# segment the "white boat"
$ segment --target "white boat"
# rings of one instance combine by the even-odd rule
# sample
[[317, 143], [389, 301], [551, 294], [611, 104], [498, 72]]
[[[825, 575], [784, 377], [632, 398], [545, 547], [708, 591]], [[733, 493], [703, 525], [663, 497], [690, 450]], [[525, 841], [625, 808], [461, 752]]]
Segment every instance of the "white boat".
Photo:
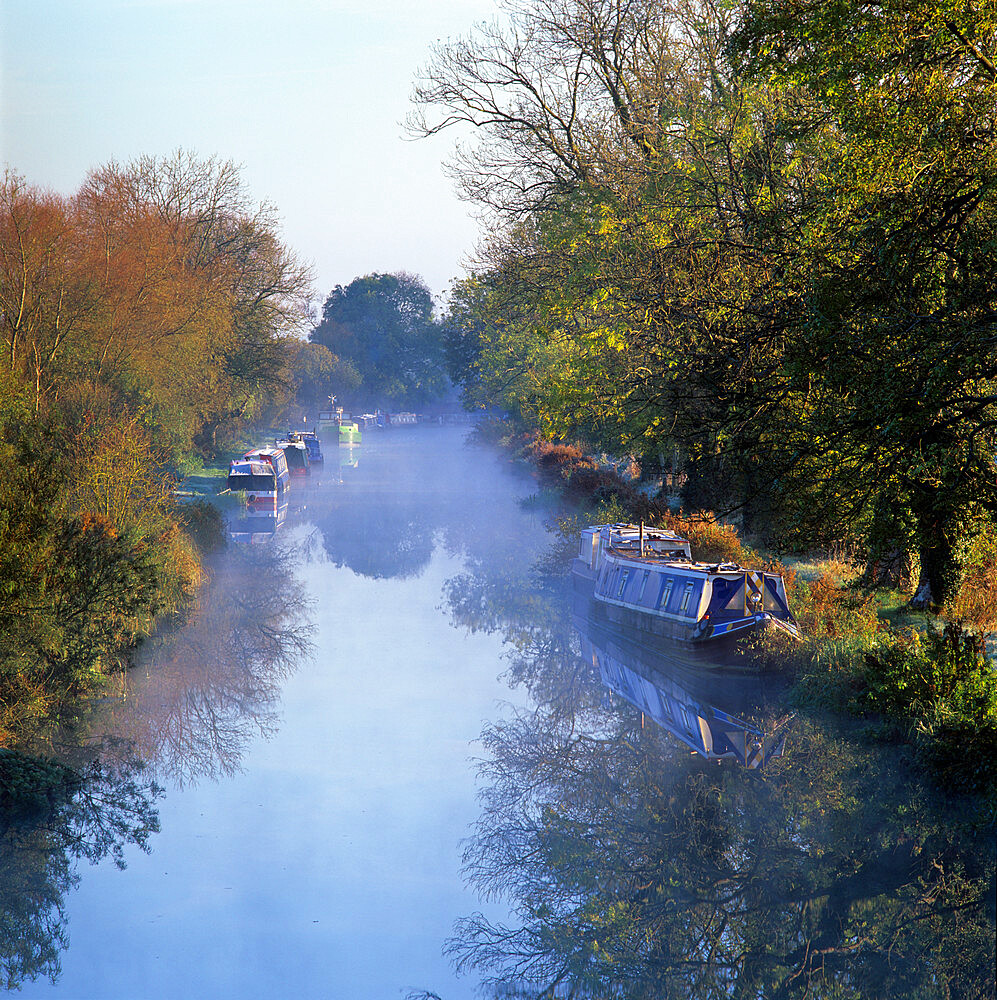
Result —
[[799, 639], [799, 629], [789, 608], [784, 581], [781, 575], [748, 569], [732, 563], [704, 563], [692, 561], [689, 541], [671, 531], [629, 524], [589, 526], [581, 531], [579, 555], [573, 562], [572, 571], [575, 590], [592, 598], [605, 609], [606, 617], [613, 622], [697, 646], [726, 643], [765, 628], [775, 628]]

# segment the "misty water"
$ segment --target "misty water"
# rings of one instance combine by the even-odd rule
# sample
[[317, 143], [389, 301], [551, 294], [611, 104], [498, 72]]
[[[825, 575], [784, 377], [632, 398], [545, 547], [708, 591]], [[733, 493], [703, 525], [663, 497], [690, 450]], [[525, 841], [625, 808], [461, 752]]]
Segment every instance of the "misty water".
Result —
[[326, 448], [327, 463], [294, 491], [285, 520], [271, 536], [267, 522], [234, 518], [231, 544], [213, 563], [199, 608], [184, 627], [150, 645], [133, 671], [46, 748], [82, 776], [82, 786], [2, 830], [0, 958], [5, 977], [27, 997], [438, 997], [449, 1000], [482, 996], [700, 997], [753, 996], [985, 996], [992, 992], [994, 847], [987, 825], [939, 796], [903, 754], [873, 745], [843, 724], [786, 708], [780, 678], [722, 674], [609, 628], [590, 607], [572, 602], [565, 573], [570, 547], [548, 528], [553, 513], [532, 474], [491, 448], [465, 443], [466, 429], [420, 427], [367, 433], [359, 448]]

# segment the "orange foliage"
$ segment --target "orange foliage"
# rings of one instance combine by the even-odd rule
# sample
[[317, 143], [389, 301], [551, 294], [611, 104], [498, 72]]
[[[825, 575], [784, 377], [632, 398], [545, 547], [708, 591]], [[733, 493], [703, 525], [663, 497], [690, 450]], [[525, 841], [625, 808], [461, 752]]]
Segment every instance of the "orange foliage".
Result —
[[714, 516], [706, 512], [690, 515], [673, 514], [665, 511], [655, 519], [657, 524], [675, 532], [689, 540], [694, 558], [706, 562], [731, 562], [743, 565], [757, 560], [757, 555], [743, 545], [735, 528], [717, 521]]
[[997, 631], [997, 532], [991, 529], [981, 534], [975, 541], [966, 572], [958, 593], [955, 597], [943, 610], [944, 616], [952, 621], [958, 621], [981, 632]]
[[790, 595], [794, 612], [803, 633], [810, 638], [824, 637], [833, 639], [871, 635], [884, 626], [879, 618], [875, 598], [871, 595], [862, 596], [839, 586], [830, 575], [826, 574], [817, 579], [804, 583], [794, 582], [793, 591]]

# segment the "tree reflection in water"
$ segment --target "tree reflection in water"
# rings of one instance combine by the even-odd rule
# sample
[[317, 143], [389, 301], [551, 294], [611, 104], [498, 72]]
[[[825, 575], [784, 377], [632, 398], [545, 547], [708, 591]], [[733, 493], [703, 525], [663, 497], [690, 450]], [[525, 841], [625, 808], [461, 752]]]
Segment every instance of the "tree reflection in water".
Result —
[[65, 897], [79, 882], [78, 861], [96, 863], [109, 856], [122, 868], [128, 846], [149, 850], [149, 836], [160, 829], [155, 803], [163, 791], [156, 778], [180, 788], [202, 777], [215, 778], [235, 772], [250, 741], [274, 733], [281, 683], [310, 649], [308, 607], [292, 572], [296, 553], [282, 546], [232, 547], [211, 569], [211, 578], [190, 621], [182, 629], [153, 643], [123, 682], [120, 695], [94, 702], [74, 723], [51, 738], [40, 759], [0, 750], [0, 981], [8, 990], [38, 977], [59, 978], [59, 956], [67, 944]]
[[993, 996], [995, 852], [993, 834], [966, 821], [953, 803], [938, 802], [898, 748], [870, 747], [842, 726], [811, 716], [796, 718], [783, 756], [770, 759], [763, 771], [703, 759], [621, 700], [608, 707], [592, 659], [582, 661], [565, 599], [543, 577], [510, 582], [479, 573], [452, 582], [449, 605], [456, 623], [502, 630], [510, 644], [510, 678], [529, 687], [538, 707], [485, 728], [480, 817], [465, 848], [465, 876], [482, 897], [507, 903], [513, 918], [503, 924], [478, 913], [460, 920], [447, 947], [458, 970], [483, 976], [486, 991], [497, 997], [701, 998], [793, 997], [864, 998]]
[[313, 627], [302, 588], [293, 575], [293, 564], [299, 553], [285, 544], [259, 546], [234, 546], [211, 570], [211, 579], [203, 592], [192, 620], [181, 630], [167, 636], [143, 657], [138, 667], [128, 675], [122, 697], [104, 706], [104, 718], [92, 724], [128, 738], [164, 778], [180, 788], [203, 777], [214, 779], [237, 772], [246, 747], [257, 737], [270, 738], [278, 723], [278, 707], [281, 684], [310, 650]]
[[71, 764], [38, 760], [10, 751], [0, 751], [0, 984], [7, 989], [17, 989], [26, 981], [47, 976], [54, 984], [60, 972], [59, 956], [68, 941], [65, 895], [78, 884], [77, 862], [84, 859], [94, 864], [109, 855], [123, 869], [125, 848], [131, 844], [147, 852], [149, 836], [160, 829], [155, 803], [162, 793], [161, 787], [145, 774], [146, 766], [123, 741], [108, 739], [74, 752]]

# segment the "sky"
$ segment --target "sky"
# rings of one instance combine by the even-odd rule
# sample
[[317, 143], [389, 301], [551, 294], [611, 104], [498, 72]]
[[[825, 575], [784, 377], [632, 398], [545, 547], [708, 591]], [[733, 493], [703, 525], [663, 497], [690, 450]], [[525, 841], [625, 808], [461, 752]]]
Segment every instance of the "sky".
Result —
[[0, 0], [0, 160], [34, 185], [69, 195], [77, 190], [90, 170], [113, 160], [123, 164], [146, 154], [163, 155], [182, 149], [240, 164], [245, 187], [254, 200], [273, 203], [282, 222], [284, 241], [313, 269], [318, 303], [335, 287], [365, 273], [404, 270], [421, 276], [437, 295], [443, 293], [473, 251], [478, 231], [471, 207], [459, 201], [442, 165], [453, 149], [453, 137], [411, 140], [402, 129], [416, 72], [429, 59], [433, 43], [466, 35], [475, 22], [496, 16], [495, 0], [51, 0]]

